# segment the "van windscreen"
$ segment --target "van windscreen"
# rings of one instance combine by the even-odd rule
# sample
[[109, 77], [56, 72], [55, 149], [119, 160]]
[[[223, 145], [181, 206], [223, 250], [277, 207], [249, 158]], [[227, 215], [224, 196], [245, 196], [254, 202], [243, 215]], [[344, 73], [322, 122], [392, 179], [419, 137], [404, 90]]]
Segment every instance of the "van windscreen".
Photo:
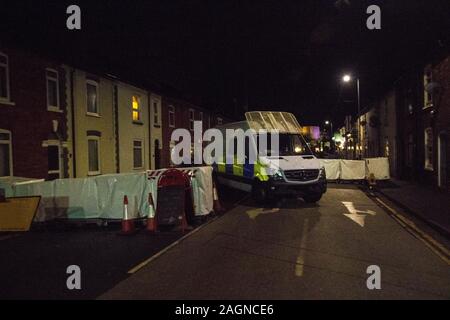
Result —
[[[279, 146], [278, 155], [281, 156], [309, 155], [313, 155], [312, 151], [304, 139], [300, 134], [289, 134], [283, 133], [278, 135], [279, 137]], [[268, 156], [277, 155], [277, 150], [273, 150], [271, 143], [272, 138], [270, 132], [266, 135], [258, 135], [257, 144], [259, 154]], [[265, 144], [260, 142], [260, 138], [264, 137], [267, 136], [267, 147], [265, 151], [261, 149]]]

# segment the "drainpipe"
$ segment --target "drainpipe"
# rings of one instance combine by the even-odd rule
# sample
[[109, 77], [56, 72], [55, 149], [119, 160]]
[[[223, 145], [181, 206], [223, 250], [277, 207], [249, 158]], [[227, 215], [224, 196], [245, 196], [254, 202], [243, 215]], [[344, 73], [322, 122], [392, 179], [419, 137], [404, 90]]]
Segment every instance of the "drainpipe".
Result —
[[70, 90], [71, 102], [71, 106], [72, 120], [71, 118], [72, 124], [72, 151], [73, 171], [73, 178], [77, 178], [76, 169], [76, 158], [75, 137], [75, 117], [74, 96], [74, 69], [71, 69], [70, 80]]

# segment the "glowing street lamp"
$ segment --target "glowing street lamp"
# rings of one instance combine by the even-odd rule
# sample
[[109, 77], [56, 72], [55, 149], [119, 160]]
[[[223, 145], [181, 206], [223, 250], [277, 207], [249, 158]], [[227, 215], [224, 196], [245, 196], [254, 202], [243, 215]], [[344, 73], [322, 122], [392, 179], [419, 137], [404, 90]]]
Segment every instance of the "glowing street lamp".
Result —
[[[359, 77], [356, 78], [357, 92], [357, 104], [358, 108], [357, 119], [357, 134], [358, 134], [357, 138], [357, 142], [360, 143], [360, 82]], [[342, 80], [344, 83], [348, 83], [352, 81], [352, 76], [348, 74], [344, 74], [342, 78]]]

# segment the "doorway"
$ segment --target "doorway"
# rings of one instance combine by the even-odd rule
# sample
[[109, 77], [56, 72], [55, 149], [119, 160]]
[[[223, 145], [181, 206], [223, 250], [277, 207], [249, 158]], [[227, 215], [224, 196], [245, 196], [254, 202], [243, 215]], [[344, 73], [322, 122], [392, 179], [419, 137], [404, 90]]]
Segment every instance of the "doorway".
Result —
[[448, 173], [447, 172], [448, 168], [447, 167], [447, 135], [444, 133], [440, 133], [438, 139], [438, 186], [443, 188], [447, 186]]
[[161, 153], [160, 150], [160, 144], [159, 140], [156, 139], [154, 144], [154, 148], [155, 164], [155, 170], [161, 169], [160, 168]]

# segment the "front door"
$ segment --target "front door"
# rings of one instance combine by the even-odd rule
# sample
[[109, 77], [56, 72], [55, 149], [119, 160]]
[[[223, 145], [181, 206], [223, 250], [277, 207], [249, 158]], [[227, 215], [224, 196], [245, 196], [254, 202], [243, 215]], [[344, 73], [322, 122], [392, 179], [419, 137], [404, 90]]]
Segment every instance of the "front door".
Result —
[[61, 178], [61, 157], [60, 146], [58, 145], [50, 145], [46, 148], [48, 148], [48, 180], [53, 180]]
[[154, 148], [155, 164], [155, 170], [160, 169], [160, 157], [161, 159], [160, 150], [159, 140], [155, 140]]
[[447, 181], [447, 138], [445, 134], [441, 133], [438, 138], [438, 183], [439, 187], [446, 187]]

